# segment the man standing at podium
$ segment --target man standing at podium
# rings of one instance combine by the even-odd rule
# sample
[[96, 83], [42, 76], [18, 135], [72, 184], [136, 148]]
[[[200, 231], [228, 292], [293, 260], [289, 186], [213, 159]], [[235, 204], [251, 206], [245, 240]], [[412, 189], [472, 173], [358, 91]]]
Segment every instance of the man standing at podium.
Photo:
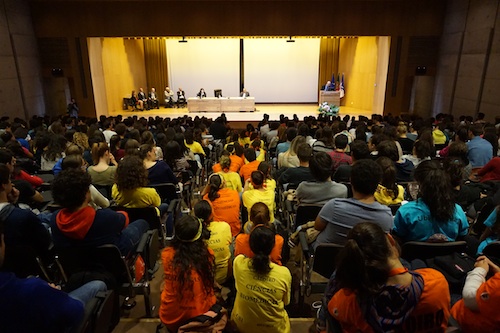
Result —
[[241, 93], [240, 92], [240, 97], [241, 97], [245, 98], [250, 96], [249, 92], [244, 88], [243, 89]]
[[327, 81], [327, 82], [322, 88], [322, 90], [327, 91], [334, 91], [335, 89], [335, 85], [330, 82], [332, 81]]

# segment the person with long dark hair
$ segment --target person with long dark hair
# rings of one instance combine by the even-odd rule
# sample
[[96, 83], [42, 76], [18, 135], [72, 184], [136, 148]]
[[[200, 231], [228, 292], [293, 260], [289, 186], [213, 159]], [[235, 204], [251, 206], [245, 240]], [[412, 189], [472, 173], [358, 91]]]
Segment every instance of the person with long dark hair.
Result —
[[203, 221], [204, 226], [210, 231], [210, 236], [208, 240], [206, 240], [208, 247], [214, 252], [215, 262], [215, 281], [220, 284], [225, 283], [228, 277], [232, 275], [231, 252], [229, 247], [232, 242], [232, 238], [231, 229], [228, 223], [221, 221], [213, 221], [212, 207], [210, 206], [209, 202], [205, 200], [202, 200], [195, 204], [194, 209], [195, 216]]
[[[441, 273], [431, 268], [427, 268], [410, 271], [403, 266], [399, 258], [399, 253], [396, 241], [379, 226], [373, 223], [365, 222], [356, 225], [349, 231], [346, 244], [337, 257], [336, 270], [334, 281], [335, 287], [335, 292], [328, 304], [328, 310], [333, 317], [340, 325], [343, 332], [444, 332], [447, 327], [448, 318], [450, 313], [450, 295], [447, 281]], [[415, 324], [423, 320], [427, 323], [423, 326]]]
[[170, 246], [164, 249], [161, 255], [164, 269], [164, 286], [161, 295], [161, 302], [159, 312], [160, 319], [170, 332], [177, 332], [177, 329], [189, 319], [207, 312], [216, 302], [214, 291], [214, 273], [215, 267], [213, 251], [208, 248], [205, 241], [208, 237], [208, 232], [203, 226], [203, 221], [193, 216], [185, 215], [175, 224], [175, 236]]
[[267, 333], [290, 333], [290, 324], [288, 315], [284, 308], [290, 302], [291, 294], [291, 274], [287, 267], [276, 265], [270, 261], [270, 255], [275, 243], [275, 235], [273, 231], [261, 224], [255, 228], [250, 235], [250, 248], [254, 254], [253, 258], [248, 258], [243, 255], [236, 256], [233, 265], [233, 271], [237, 293], [231, 318], [240, 333], [252, 333], [256, 332]]
[[396, 168], [392, 160], [386, 157], [379, 157], [376, 161], [378, 165], [382, 168], [382, 178], [380, 182], [374, 195], [376, 201], [384, 205], [389, 205], [400, 204], [404, 199], [404, 188], [396, 183]]
[[424, 161], [416, 168], [414, 177], [419, 186], [418, 200], [407, 203], [400, 208], [396, 214], [394, 221], [394, 234], [401, 238], [402, 242], [411, 241], [454, 241], [461, 237], [467, 235], [469, 226], [464, 212], [460, 206], [455, 203], [450, 177], [437, 162], [431, 161]]

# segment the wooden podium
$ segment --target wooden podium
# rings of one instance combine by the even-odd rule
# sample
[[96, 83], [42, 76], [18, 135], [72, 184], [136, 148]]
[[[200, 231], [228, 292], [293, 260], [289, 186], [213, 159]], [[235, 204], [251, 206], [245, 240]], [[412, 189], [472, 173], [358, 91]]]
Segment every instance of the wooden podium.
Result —
[[338, 106], [340, 106], [340, 91], [328, 91], [320, 90], [319, 93], [319, 104], [323, 104], [325, 102]]

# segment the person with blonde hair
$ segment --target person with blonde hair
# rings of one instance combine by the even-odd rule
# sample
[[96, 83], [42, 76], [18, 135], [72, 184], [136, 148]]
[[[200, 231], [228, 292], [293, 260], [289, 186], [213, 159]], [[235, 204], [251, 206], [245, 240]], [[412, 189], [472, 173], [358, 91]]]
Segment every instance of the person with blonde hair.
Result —
[[302, 144], [306, 142], [305, 137], [301, 136], [296, 136], [292, 141], [289, 149], [285, 152], [278, 155], [278, 169], [285, 168], [291, 168], [300, 166], [300, 161], [297, 155], [298, 147]]

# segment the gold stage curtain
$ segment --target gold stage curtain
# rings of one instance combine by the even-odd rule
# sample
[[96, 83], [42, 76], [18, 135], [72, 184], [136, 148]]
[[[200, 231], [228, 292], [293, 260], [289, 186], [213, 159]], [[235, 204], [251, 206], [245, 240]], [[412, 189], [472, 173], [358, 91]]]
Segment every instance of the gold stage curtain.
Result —
[[336, 73], [335, 74], [335, 79], [337, 79], [339, 63], [340, 38], [328, 37], [322, 37], [320, 43], [320, 48], [319, 71], [319, 75], [318, 90], [328, 81], [332, 79], [332, 74]]
[[166, 49], [166, 39], [144, 39], [144, 56], [148, 93], [153, 86], [156, 90], [160, 104], [163, 104], [164, 97], [163, 94], [166, 86], [168, 86], [168, 67]]

